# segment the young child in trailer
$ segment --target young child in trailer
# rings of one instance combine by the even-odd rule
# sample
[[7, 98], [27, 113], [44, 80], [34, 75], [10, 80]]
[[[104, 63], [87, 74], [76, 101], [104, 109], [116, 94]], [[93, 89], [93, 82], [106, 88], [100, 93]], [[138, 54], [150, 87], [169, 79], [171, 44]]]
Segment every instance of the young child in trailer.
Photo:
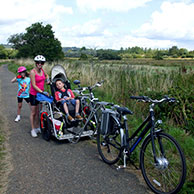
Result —
[[30, 78], [28, 77], [28, 73], [26, 72], [26, 68], [24, 66], [20, 66], [18, 69], [19, 76], [18, 74], [18, 76], [13, 78], [11, 81], [12, 83], [17, 82], [18, 82], [18, 87], [17, 98], [18, 102], [17, 115], [15, 119], [15, 123], [16, 122], [20, 121], [21, 117], [21, 112], [23, 99], [25, 99], [25, 100], [29, 105], [30, 106], [29, 92], [30, 86]]
[[[61, 103], [63, 106], [65, 112], [67, 116], [68, 120], [72, 122], [73, 121], [76, 119], [77, 120], [81, 120], [83, 119], [80, 115], [79, 113], [80, 103], [78, 99], [74, 99], [75, 97], [71, 89], [66, 89], [64, 88], [64, 84], [60, 79], [56, 81], [56, 85], [57, 89], [59, 89], [60, 90], [55, 92], [55, 97], [56, 101], [61, 102]], [[69, 103], [73, 103], [71, 104], [75, 105], [75, 119], [70, 115], [69, 114], [68, 106], [66, 105]]]

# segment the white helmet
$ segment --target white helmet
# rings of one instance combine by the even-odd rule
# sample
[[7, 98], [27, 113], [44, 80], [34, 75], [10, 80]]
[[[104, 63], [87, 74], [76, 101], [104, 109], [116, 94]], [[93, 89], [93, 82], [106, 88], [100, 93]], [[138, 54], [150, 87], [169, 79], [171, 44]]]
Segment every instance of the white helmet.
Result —
[[45, 62], [46, 61], [45, 57], [41, 55], [37, 55], [34, 59], [35, 63], [37, 61]]

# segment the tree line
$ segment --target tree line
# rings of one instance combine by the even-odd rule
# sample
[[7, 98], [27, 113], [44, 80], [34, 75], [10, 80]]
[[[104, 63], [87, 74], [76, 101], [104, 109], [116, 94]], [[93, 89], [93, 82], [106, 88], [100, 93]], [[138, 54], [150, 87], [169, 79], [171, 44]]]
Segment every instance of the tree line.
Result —
[[152, 58], [158, 60], [160, 60], [171, 57], [172, 58], [194, 58], [194, 51], [189, 51], [184, 48], [180, 48], [180, 50], [177, 46], [173, 46], [168, 49], [160, 49], [142, 48], [137, 46], [133, 47], [129, 47], [125, 49], [120, 47], [120, 50], [106, 49], [89, 49], [85, 47], [79, 48], [74, 47], [62, 48], [61, 43], [57, 38], [55, 38], [54, 32], [50, 24], [44, 25], [38, 22], [33, 24], [27, 28], [25, 33], [16, 34], [12, 35], [8, 38], [8, 44], [12, 46], [13, 49], [9, 49], [5, 48], [0, 44], [0, 59], [25, 58], [32, 58], [38, 54], [42, 54], [46, 57], [48, 61], [52, 61], [61, 60], [69, 57], [78, 58], [81, 60], [87, 60], [92, 58], [96, 58], [99, 60], [120, 60], [124, 58]]

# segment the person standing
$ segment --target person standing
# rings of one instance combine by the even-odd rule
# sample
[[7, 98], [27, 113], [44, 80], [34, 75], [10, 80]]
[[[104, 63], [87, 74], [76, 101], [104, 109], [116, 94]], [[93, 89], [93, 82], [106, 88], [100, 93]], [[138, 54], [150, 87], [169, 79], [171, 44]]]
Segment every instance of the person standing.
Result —
[[42, 68], [46, 61], [45, 57], [41, 55], [37, 55], [34, 59], [35, 63], [35, 68], [32, 69], [30, 73], [31, 84], [30, 91], [30, 96], [31, 112], [30, 116], [31, 128], [31, 136], [33, 137], [37, 137], [37, 134], [41, 132], [39, 124], [39, 101], [36, 100], [36, 97], [37, 93], [44, 93], [44, 84], [46, 79], [48, 84], [49, 82], [49, 77], [43, 69], [44, 68]]
[[11, 83], [18, 82], [18, 89], [17, 96], [18, 102], [17, 115], [15, 119], [15, 122], [19, 122], [21, 118], [21, 112], [23, 99], [25, 99], [26, 102], [30, 105], [29, 91], [30, 87], [30, 78], [28, 77], [28, 73], [26, 71], [26, 67], [22, 66], [21, 65], [18, 69], [19, 76], [18, 74], [18, 76], [13, 78], [11, 81]]

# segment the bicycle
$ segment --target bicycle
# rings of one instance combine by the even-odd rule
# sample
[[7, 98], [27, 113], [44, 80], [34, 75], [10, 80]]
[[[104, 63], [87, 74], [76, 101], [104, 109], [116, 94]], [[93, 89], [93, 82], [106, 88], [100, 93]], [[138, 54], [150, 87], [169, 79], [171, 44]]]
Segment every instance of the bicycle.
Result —
[[[150, 103], [149, 108], [149, 114], [147, 117], [133, 134], [130, 137], [127, 124], [127, 114], [134, 114], [126, 107], [119, 107], [118, 105], [114, 105], [109, 109], [103, 111], [102, 116], [102, 121], [97, 133], [97, 143], [98, 151], [101, 157], [104, 162], [110, 165], [117, 163], [123, 155], [123, 159], [124, 165], [117, 168], [118, 169], [122, 168], [126, 168], [126, 162], [130, 157], [132, 153], [137, 147], [142, 140], [143, 140], [140, 150], [140, 168], [144, 179], [147, 184], [152, 191], [156, 193], [169, 193], [167, 194], [177, 193], [182, 187], [185, 181], [186, 177], [186, 164], [184, 154], [176, 140], [168, 134], [163, 132], [163, 129], [160, 128], [161, 120], [155, 121], [154, 110], [155, 105], [160, 104], [164, 102], [173, 102], [177, 101], [173, 98], [170, 98], [166, 96], [159, 100], [154, 100], [148, 97], [144, 96], [133, 96], [130, 98], [140, 101]], [[149, 130], [148, 136], [146, 135]]]
[[[93, 132], [89, 137], [93, 139], [97, 132], [96, 127], [98, 125], [100, 116], [101, 115], [101, 111], [105, 109], [106, 106], [112, 105], [112, 103], [106, 102], [100, 102], [98, 98], [95, 98], [93, 91], [96, 87], [100, 87], [104, 81], [98, 82], [92, 86], [84, 87], [82, 87], [78, 84], [80, 84], [80, 81], [75, 79], [74, 84], [78, 85], [78, 88], [72, 91], [78, 95], [77, 98], [80, 99], [81, 109], [81, 116], [83, 117], [83, 121], [80, 123], [80, 127], [81, 131], [93, 131]], [[87, 91], [90, 93], [85, 93], [83, 92]]]

